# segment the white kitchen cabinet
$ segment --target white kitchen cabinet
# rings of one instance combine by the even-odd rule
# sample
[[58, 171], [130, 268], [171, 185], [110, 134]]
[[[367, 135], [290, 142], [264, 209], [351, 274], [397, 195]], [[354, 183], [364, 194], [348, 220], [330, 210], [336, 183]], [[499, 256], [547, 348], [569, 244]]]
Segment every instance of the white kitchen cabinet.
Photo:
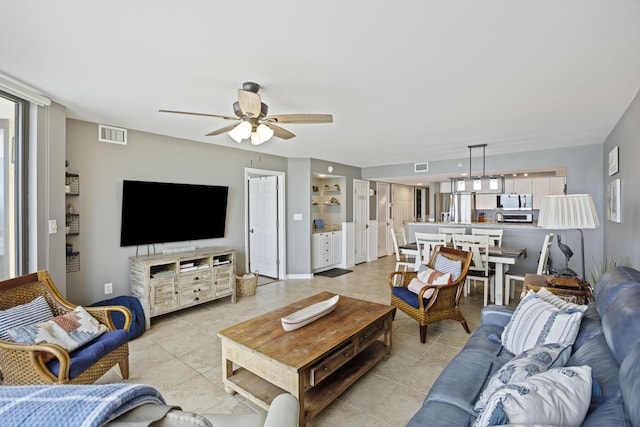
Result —
[[505, 194], [532, 194], [532, 179], [525, 177], [505, 177]]
[[479, 193], [481, 194], [476, 194], [476, 210], [492, 210], [496, 209], [496, 194], [485, 194]]
[[540, 209], [544, 197], [548, 195], [562, 195], [564, 192], [564, 185], [565, 177], [541, 177], [533, 179], [533, 209]]
[[312, 270], [315, 271], [325, 270], [341, 263], [342, 253], [342, 231], [333, 231], [329, 232], [324, 232], [314, 233], [312, 236]]

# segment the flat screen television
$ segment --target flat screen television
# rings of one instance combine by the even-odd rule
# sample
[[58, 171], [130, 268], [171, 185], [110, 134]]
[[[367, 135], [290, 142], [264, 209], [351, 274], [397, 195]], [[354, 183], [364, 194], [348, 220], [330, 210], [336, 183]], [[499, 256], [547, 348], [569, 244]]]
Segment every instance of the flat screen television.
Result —
[[228, 187], [220, 186], [154, 182], [123, 180], [120, 246], [127, 246], [195, 240], [224, 237], [228, 194]]

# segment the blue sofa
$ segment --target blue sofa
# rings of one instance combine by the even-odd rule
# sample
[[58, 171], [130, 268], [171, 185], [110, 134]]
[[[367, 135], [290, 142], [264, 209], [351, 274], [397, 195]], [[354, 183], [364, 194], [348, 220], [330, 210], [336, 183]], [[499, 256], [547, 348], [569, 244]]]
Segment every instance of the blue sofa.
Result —
[[[618, 267], [602, 275], [594, 287], [595, 302], [590, 303], [582, 319], [577, 337], [572, 349], [572, 354], [565, 366], [589, 365], [600, 389], [598, 394], [593, 394], [583, 426], [640, 426], [640, 271], [627, 267]], [[503, 330], [509, 321], [514, 309], [502, 306], [487, 306], [482, 311], [480, 327], [474, 332], [458, 355], [450, 362], [437, 379], [424, 401], [422, 406], [409, 422], [407, 427], [430, 426], [468, 426], [474, 423], [477, 416], [474, 405], [489, 378], [514, 356], [503, 348], [496, 336], [500, 337]]]

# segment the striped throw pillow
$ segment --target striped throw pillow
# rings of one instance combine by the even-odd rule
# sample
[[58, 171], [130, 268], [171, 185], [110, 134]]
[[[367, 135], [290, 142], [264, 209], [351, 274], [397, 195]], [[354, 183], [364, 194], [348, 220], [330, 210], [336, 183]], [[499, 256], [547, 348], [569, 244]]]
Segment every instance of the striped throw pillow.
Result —
[[556, 343], [568, 345], [573, 345], [578, 333], [583, 314], [579, 309], [562, 310], [540, 298], [532, 289], [520, 302], [516, 308], [509, 322], [502, 333], [501, 340], [505, 349], [517, 356], [524, 351], [545, 344]]
[[462, 271], [462, 261], [452, 260], [440, 254], [436, 258], [434, 267], [438, 271], [451, 274], [451, 280], [456, 281], [460, 275]]
[[16, 306], [0, 312], [0, 339], [9, 341], [10, 338], [7, 332], [9, 329], [41, 322], [48, 320], [54, 317], [48, 304], [43, 296], [40, 296], [26, 304]]

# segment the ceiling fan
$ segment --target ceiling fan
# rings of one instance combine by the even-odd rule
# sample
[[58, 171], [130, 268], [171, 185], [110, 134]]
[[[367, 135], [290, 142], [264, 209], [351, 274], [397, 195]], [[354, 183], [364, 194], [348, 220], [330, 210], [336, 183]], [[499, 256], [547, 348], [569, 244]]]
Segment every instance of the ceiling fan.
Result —
[[230, 116], [202, 113], [160, 109], [160, 112], [194, 115], [221, 118], [227, 120], [240, 121], [239, 125], [235, 123], [210, 132], [206, 136], [214, 136], [227, 132], [236, 142], [240, 143], [246, 139], [250, 139], [252, 144], [259, 145], [274, 136], [286, 140], [293, 138], [295, 134], [277, 125], [282, 123], [299, 124], [330, 123], [334, 120], [331, 114], [301, 114], [267, 115], [268, 106], [262, 102], [258, 92], [260, 88], [259, 84], [246, 81], [238, 91], [238, 101], [233, 104], [234, 116]]

